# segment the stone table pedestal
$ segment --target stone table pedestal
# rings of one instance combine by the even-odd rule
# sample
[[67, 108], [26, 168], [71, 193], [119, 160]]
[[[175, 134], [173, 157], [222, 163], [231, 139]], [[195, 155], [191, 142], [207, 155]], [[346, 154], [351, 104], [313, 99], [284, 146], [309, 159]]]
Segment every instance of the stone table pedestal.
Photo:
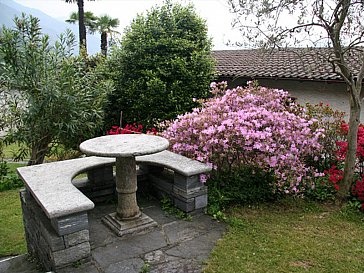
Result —
[[140, 134], [122, 134], [118, 135], [112, 135], [104, 136], [88, 140], [80, 144], [80, 150], [88, 155], [92, 155], [110, 157], [116, 157], [116, 189], [118, 196], [118, 204], [115, 212], [105, 216], [102, 221], [109, 226], [114, 232], [120, 236], [144, 232], [157, 225], [150, 217], [140, 212], [136, 198], [137, 184], [137, 180], [135, 156], [157, 153], [168, 148], [169, 143], [166, 139], [157, 136]]

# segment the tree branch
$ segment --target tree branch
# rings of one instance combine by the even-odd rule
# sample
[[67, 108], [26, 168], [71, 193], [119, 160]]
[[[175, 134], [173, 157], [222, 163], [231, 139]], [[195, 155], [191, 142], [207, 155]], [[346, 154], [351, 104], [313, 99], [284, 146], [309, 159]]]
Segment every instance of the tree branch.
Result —
[[362, 99], [364, 95], [364, 93], [362, 89], [362, 84], [364, 76], [364, 53], [362, 53], [361, 56], [361, 67], [359, 72], [357, 76], [356, 87], [360, 94], [360, 98]]
[[356, 47], [361, 44], [364, 43], [364, 41], [362, 39], [364, 36], [364, 32], [362, 32], [359, 37], [355, 38], [354, 40], [350, 42], [350, 44], [346, 47], [345, 52], [348, 51], [349, 51], [353, 48]]

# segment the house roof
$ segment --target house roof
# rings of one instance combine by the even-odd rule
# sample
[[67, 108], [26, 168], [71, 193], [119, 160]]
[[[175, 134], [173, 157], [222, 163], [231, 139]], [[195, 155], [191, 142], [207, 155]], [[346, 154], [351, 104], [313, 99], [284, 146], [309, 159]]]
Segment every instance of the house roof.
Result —
[[[343, 81], [338, 74], [332, 72], [332, 65], [327, 61], [332, 51], [328, 48], [317, 48], [313, 49], [301, 48], [292, 48], [284, 50], [264, 50], [260, 49], [238, 50], [225, 50], [213, 51], [213, 55], [216, 60], [216, 68], [219, 76], [226, 77], [267, 78], [286, 79], [320, 80]], [[359, 68], [359, 63], [353, 55], [347, 58], [350, 66], [357, 72]], [[358, 58], [357, 54], [354, 55]]]

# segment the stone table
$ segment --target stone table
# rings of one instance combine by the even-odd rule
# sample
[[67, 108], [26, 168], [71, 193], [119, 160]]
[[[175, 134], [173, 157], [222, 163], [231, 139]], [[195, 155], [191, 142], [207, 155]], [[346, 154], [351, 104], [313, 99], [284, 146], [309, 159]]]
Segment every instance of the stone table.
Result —
[[94, 138], [81, 143], [80, 150], [86, 154], [91, 155], [116, 158], [116, 189], [118, 196], [118, 203], [116, 211], [108, 215], [103, 218], [104, 223], [106, 224], [120, 236], [143, 232], [157, 225], [150, 217], [140, 212], [136, 199], [137, 183], [136, 165], [135, 156], [151, 154], [159, 152], [168, 148], [169, 144], [168, 140], [159, 136], [140, 134], [121, 134], [117, 135], [110, 135]]

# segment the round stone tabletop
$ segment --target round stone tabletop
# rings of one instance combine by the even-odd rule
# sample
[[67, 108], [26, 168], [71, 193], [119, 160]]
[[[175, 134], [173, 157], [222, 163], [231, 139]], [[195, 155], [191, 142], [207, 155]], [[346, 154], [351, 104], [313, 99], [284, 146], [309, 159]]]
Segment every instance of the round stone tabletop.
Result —
[[164, 150], [168, 148], [169, 144], [168, 140], [164, 138], [158, 136], [142, 134], [119, 134], [117, 135], [108, 135], [95, 138], [85, 141], [80, 144], [80, 150], [86, 154], [91, 155], [109, 157], [123, 157], [136, 156], [156, 153]]

